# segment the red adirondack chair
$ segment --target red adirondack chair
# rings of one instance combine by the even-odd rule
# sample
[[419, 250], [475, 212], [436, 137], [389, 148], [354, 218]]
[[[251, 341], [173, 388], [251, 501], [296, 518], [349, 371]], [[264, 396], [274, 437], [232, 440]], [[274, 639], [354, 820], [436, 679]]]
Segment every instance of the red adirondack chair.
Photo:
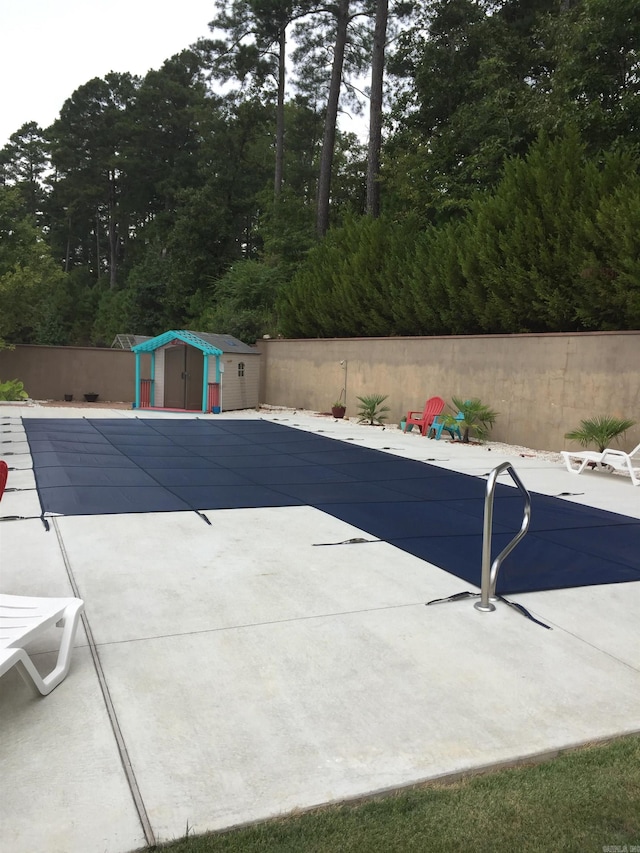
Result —
[[8, 468], [7, 464], [4, 460], [0, 460], [0, 501], [1, 499], [6, 485], [8, 474]]
[[427, 435], [434, 418], [442, 412], [445, 406], [445, 401], [441, 398], [436, 396], [428, 399], [422, 412], [418, 411], [408, 411], [405, 421], [404, 432], [410, 424], [419, 426], [423, 436]]

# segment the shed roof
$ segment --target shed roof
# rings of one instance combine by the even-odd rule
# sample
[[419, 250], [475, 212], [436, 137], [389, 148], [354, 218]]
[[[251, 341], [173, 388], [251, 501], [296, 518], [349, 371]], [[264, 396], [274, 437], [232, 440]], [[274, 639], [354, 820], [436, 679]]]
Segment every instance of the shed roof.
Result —
[[210, 355], [220, 355], [224, 353], [251, 354], [257, 354], [256, 350], [231, 335], [223, 335], [211, 333], [196, 332], [189, 330], [171, 330], [160, 335], [144, 339], [138, 338], [141, 342], [131, 347], [132, 351], [139, 353], [153, 351], [176, 339], [199, 349], [203, 352]]
[[258, 349], [251, 346], [230, 335], [212, 333], [194, 332], [189, 333], [199, 337], [219, 349], [224, 353], [231, 353], [259, 355]]

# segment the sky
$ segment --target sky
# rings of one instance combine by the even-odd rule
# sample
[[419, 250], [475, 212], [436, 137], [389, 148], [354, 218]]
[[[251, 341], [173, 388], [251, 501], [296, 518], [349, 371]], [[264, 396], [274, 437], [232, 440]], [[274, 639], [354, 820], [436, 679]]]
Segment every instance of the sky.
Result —
[[209, 33], [208, 24], [215, 16], [215, 0], [59, 0], [0, 0], [0, 149], [8, 142], [10, 136], [26, 122], [35, 121], [44, 129], [56, 119], [64, 102], [77, 88], [95, 77], [103, 77], [111, 71], [144, 75], [150, 68], [159, 68], [165, 60]]

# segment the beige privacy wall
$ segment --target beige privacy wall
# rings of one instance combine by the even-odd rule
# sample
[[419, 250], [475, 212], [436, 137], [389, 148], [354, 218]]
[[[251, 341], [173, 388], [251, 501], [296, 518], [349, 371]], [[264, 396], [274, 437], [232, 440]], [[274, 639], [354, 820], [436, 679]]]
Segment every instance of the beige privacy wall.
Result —
[[357, 396], [379, 393], [388, 395], [389, 423], [397, 423], [407, 410], [422, 407], [429, 396], [439, 395], [449, 403], [453, 395], [464, 399], [476, 397], [499, 413], [492, 435], [494, 440], [549, 450], [578, 447], [564, 439], [564, 433], [578, 426], [581, 419], [603, 414], [630, 418], [639, 422], [619, 445], [627, 451], [640, 442], [640, 331], [619, 333], [541, 334], [450, 337], [293, 340], [278, 339], [261, 341], [258, 348], [263, 352], [261, 402], [327, 412], [346, 382], [347, 417], [357, 415]]
[[[22, 381], [30, 397], [39, 400], [62, 400], [65, 394], [72, 394], [75, 401], [84, 401], [84, 393], [99, 393], [99, 401], [133, 401], [135, 397], [135, 357], [130, 351], [102, 348], [84, 347], [29, 346], [23, 345], [11, 350], [0, 350], [0, 381], [18, 379]], [[142, 361], [142, 367], [148, 371], [149, 355], [144, 355]]]
[[[247, 387], [254, 386], [256, 370], [260, 371], [260, 402], [328, 412], [346, 381], [348, 416], [357, 415], [357, 396], [375, 393], [388, 394], [389, 423], [397, 423], [408, 409], [421, 408], [428, 396], [438, 395], [450, 402], [453, 395], [463, 398], [477, 397], [500, 413], [492, 434], [494, 439], [541, 449], [557, 450], [572, 446], [563, 438], [565, 432], [579, 425], [581, 419], [604, 413], [634, 419], [639, 424], [629, 431], [621, 447], [628, 450], [640, 442], [640, 331], [621, 333], [600, 333], [454, 337], [299, 340], [266, 340], [258, 345], [263, 357], [246, 357]], [[69, 393], [81, 401], [85, 392], [99, 392], [101, 401], [133, 401], [135, 393], [135, 359], [133, 353], [121, 350], [75, 347], [19, 346], [12, 351], [0, 351], [0, 380], [20, 378], [32, 398], [60, 400]], [[224, 410], [254, 405], [255, 396], [224, 394]], [[226, 364], [227, 391], [231, 392], [231, 378], [238, 370], [236, 362]], [[142, 358], [141, 376], [149, 376], [148, 354]]]

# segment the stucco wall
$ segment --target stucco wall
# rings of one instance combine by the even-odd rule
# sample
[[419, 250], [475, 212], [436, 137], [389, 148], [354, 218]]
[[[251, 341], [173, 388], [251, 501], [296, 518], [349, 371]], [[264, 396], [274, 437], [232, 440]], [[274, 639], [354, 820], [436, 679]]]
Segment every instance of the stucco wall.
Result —
[[[602, 333], [460, 337], [299, 340], [270, 340], [259, 342], [260, 356], [242, 356], [246, 366], [244, 389], [232, 390], [231, 375], [237, 382], [237, 356], [225, 356], [224, 409], [251, 407], [260, 402], [327, 412], [346, 381], [348, 416], [356, 416], [358, 395], [378, 393], [389, 394], [390, 422], [397, 422], [409, 408], [420, 408], [428, 396], [439, 395], [450, 401], [452, 396], [477, 397], [500, 413], [492, 434], [494, 439], [541, 449], [570, 447], [563, 434], [578, 425], [580, 420], [600, 413], [632, 418], [638, 422], [620, 446], [628, 450], [640, 442], [640, 332]], [[61, 347], [21, 346], [12, 351], [0, 351], [0, 380], [20, 378], [33, 399], [61, 399], [69, 393], [81, 401], [85, 392], [98, 392], [102, 401], [134, 401], [135, 358], [132, 352], [109, 349]], [[143, 357], [142, 376], [149, 376], [148, 356]], [[156, 383], [164, 378], [156, 365]]]
[[389, 422], [397, 422], [408, 409], [421, 408], [429, 396], [438, 395], [450, 402], [452, 395], [463, 398], [477, 397], [500, 413], [492, 433], [493, 439], [540, 449], [559, 449], [575, 446], [564, 440], [564, 433], [579, 425], [580, 420], [600, 413], [632, 418], [638, 422], [620, 446], [628, 450], [640, 442], [640, 331], [621, 333], [602, 333], [452, 337], [300, 340], [265, 340], [258, 345], [263, 355], [261, 402], [327, 412], [346, 381], [347, 416], [357, 415], [357, 396], [375, 393], [388, 394]]
[[[130, 351], [103, 348], [75, 347], [19, 346], [12, 350], [0, 350], [0, 380], [20, 379], [31, 398], [43, 400], [63, 400], [65, 394], [73, 394], [75, 400], [84, 400], [84, 393], [98, 392], [100, 401], [131, 402], [135, 399], [135, 357]], [[148, 355], [143, 359], [144, 376], [148, 375]]]
[[[18, 346], [13, 350], [0, 351], [0, 380], [21, 379], [31, 398], [41, 400], [62, 400], [65, 394], [72, 394], [75, 401], [83, 401], [85, 392], [97, 392], [101, 401], [133, 402], [135, 398], [135, 357], [133, 352], [113, 349], [33, 346]], [[257, 407], [259, 403], [260, 369], [261, 355], [257, 352], [236, 355], [226, 353], [221, 357], [226, 369], [223, 378], [223, 409], [230, 410]], [[155, 370], [155, 406], [163, 406], [165, 391], [165, 346], [156, 351]], [[141, 359], [141, 378], [150, 378], [150, 354], [142, 354]], [[215, 358], [209, 357], [209, 381], [215, 381]], [[245, 366], [243, 378], [238, 375], [238, 362], [243, 362]]]

